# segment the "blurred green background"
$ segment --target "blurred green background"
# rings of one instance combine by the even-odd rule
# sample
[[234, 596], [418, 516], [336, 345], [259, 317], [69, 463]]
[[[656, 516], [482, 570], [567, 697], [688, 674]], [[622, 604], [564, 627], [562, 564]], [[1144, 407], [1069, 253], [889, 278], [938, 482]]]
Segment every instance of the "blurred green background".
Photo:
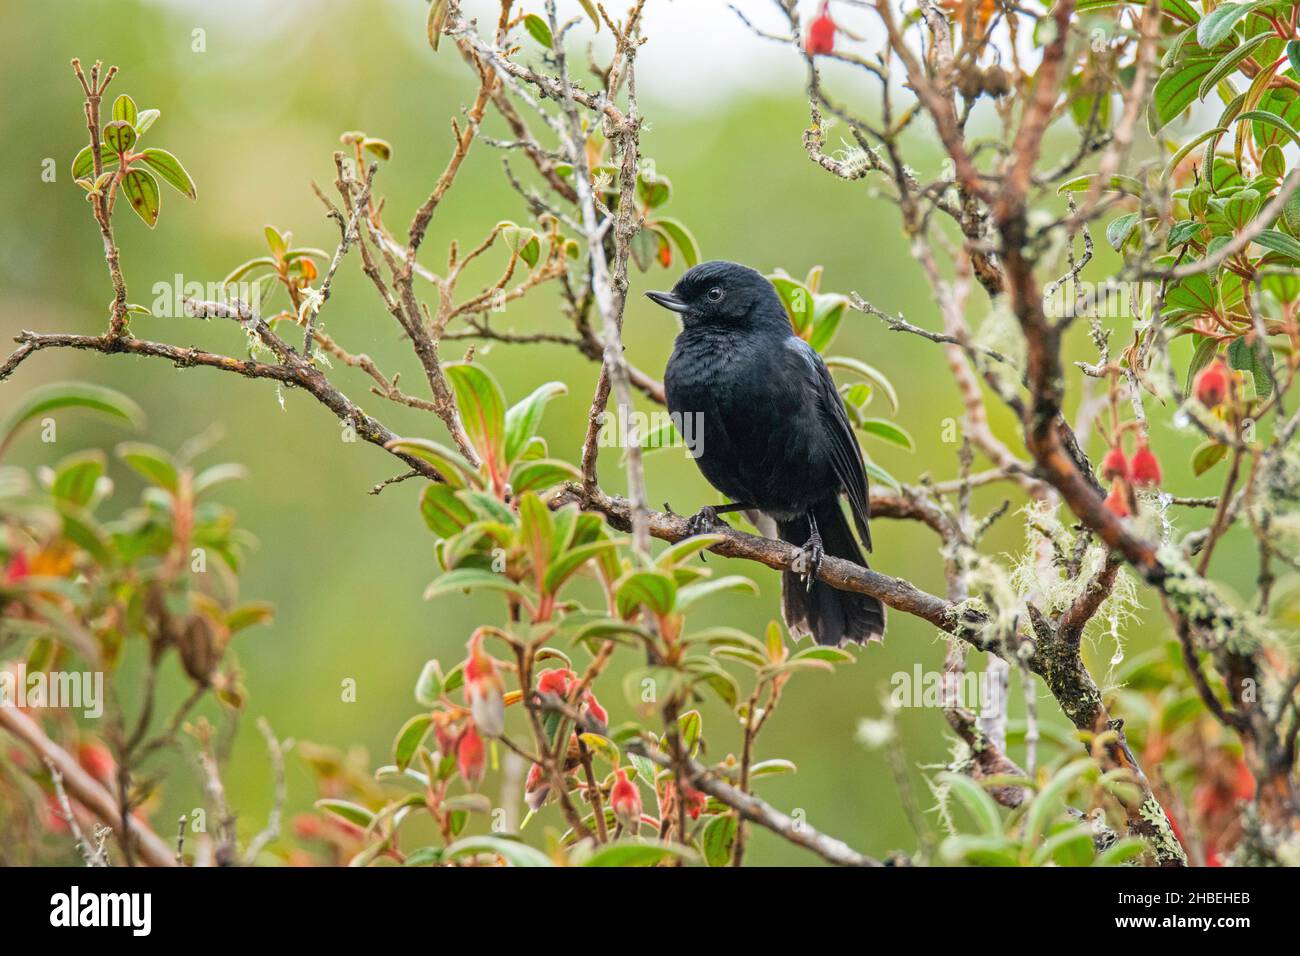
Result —
[[[243, 3], [218, 16], [207, 5], [69, 1], [12, 10], [0, 39], [0, 162], [6, 173], [0, 218], [0, 333], [6, 341], [21, 329], [94, 333], [104, 328], [110, 292], [99, 237], [67, 165], [85, 140], [79, 90], [67, 60], [102, 58], [123, 68], [110, 89], [163, 112], [147, 141], [177, 153], [199, 184], [197, 204], [166, 189], [159, 227], [151, 233], [123, 205], [116, 219], [131, 300], [151, 303], [157, 282], [218, 280], [234, 265], [263, 251], [262, 224], [293, 230], [299, 243], [332, 249], [338, 236], [308, 184], [331, 185], [339, 132], [356, 128], [391, 141], [395, 153], [378, 178], [391, 229], [400, 236], [449, 154], [448, 121], [472, 96], [472, 80], [452, 49], [435, 58], [424, 43], [423, 3]], [[386, 762], [393, 735], [415, 706], [410, 691], [425, 659], [458, 660], [474, 625], [501, 618], [493, 598], [420, 600], [434, 572], [432, 537], [417, 514], [414, 481], [371, 497], [368, 488], [402, 469], [374, 446], [342, 443], [338, 421], [310, 398], [288, 391], [282, 411], [273, 386], [207, 370], [177, 370], [158, 360], [49, 351], [30, 359], [0, 390], [0, 412], [37, 384], [78, 378], [124, 389], [149, 412], [147, 439], [170, 448], [217, 423], [226, 435], [206, 461], [243, 461], [253, 478], [221, 492], [260, 541], [243, 574], [243, 599], [268, 599], [278, 607], [275, 623], [236, 638], [250, 699], [225, 782], [246, 834], [260, 827], [271, 802], [270, 770], [252, 718], [264, 714], [280, 736], [369, 750], [374, 766]], [[711, 88], [709, 62], [691, 58], [685, 83], [647, 87], [644, 152], [675, 185], [669, 213], [689, 223], [706, 255], [799, 274], [821, 262], [827, 290], [860, 292], [881, 307], [933, 328], [938, 317], [891, 208], [863, 183], [842, 183], [810, 164], [799, 143], [807, 117], [797, 65], [782, 90], [759, 80]], [[854, 741], [857, 720], [878, 715], [893, 672], [940, 668], [945, 646], [929, 625], [893, 613], [887, 640], [833, 675], [805, 674], [792, 681], [756, 755], [793, 759], [799, 773], [761, 782], [762, 796], [868, 853], [914, 847], [884, 755]], [[852, 313], [831, 351], [861, 357], [890, 373], [902, 399], [898, 418], [919, 442], [914, 455], [872, 442], [870, 452], [902, 481], [955, 475], [956, 446], [941, 441], [942, 422], [962, 412], [937, 347]], [[597, 367], [563, 346], [496, 346], [477, 351], [514, 399], [552, 378], [569, 383], [569, 395], [552, 404], [543, 429], [553, 454], [575, 460]], [[526, 209], [504, 181], [498, 153], [479, 144], [434, 220], [423, 255], [437, 269], [450, 239], [472, 244], [501, 218], [526, 219]], [[417, 392], [418, 371], [352, 255], [345, 263], [322, 320], [347, 349], [367, 352]], [[879, 521], [873, 566], [943, 594], [941, 564], [931, 532], [916, 524]], [[676, 327], [640, 293], [673, 283], [677, 268], [634, 274], [625, 335], [631, 361], [660, 375]], [[778, 576], [764, 569], [714, 561], [715, 573], [750, 573], [763, 596], [714, 598], [696, 613], [696, 626], [722, 622], [759, 633], [777, 610]], [[649, 499], [687, 513], [716, 498], [684, 455], [670, 450], [649, 458]], [[68, 415], [52, 448], [28, 432], [9, 457], [15, 463], [40, 466], [88, 445], [108, 448], [129, 435]], [[922, 805], [930, 803], [919, 766], [945, 761], [949, 744], [939, 710], [902, 711], [899, 725]], [[136, 334], [242, 355], [244, 340], [234, 325], [137, 316]], [[365, 375], [336, 368], [334, 380], [398, 433], [445, 438], [437, 419], [371, 397]], [[1193, 479], [1183, 463], [1195, 442], [1157, 414], [1153, 439], [1174, 493], [1212, 494], [1222, 477]], [[500, 328], [559, 328], [563, 320], [549, 289], [493, 319]], [[199, 803], [197, 775], [188, 757], [169, 755], [173, 768], [159, 822]], [[712, 758], [739, 744], [736, 722], [712, 699], [702, 705]], [[1250, 591], [1255, 561], [1231, 536], [1215, 559], [1230, 584]], [[752, 840], [752, 863], [809, 864], [816, 859], [759, 831]], [[729, 62], [773, 53], [729, 16], [722, 21]], [[1164, 630], [1155, 608], [1124, 634], [1129, 655], [1153, 644]], [[290, 758], [290, 811], [308, 809], [316, 793], [300, 761]], [[615, 668], [597, 689], [615, 722], [632, 715]], [[1020, 522], [1010, 517], [986, 541], [993, 553], [1022, 548]], [[924, 132], [917, 132], [911, 157], [926, 177], [939, 174], [939, 159]], [[118, 467], [117, 509], [134, 499], [139, 483]], [[996, 431], [1018, 449], [1015, 422], [991, 406]], [[600, 469], [607, 490], [626, 488], [613, 454]], [[1102, 676], [1115, 646], [1103, 640], [1088, 652]], [[168, 671], [163, 707], [186, 692], [178, 671]], [[1039, 689], [1042, 719], [1063, 726], [1053, 701]], [[995, 507], [1008, 488], [980, 490], [978, 507]], [[348, 677], [357, 682], [358, 701], [342, 703], [339, 685]], [[691, 19], [694, 5], [676, 3], [662, 16]], [[972, 296], [971, 322], [985, 319], [988, 300]], [[1072, 358], [1093, 358], [1081, 335], [1074, 336]], [[206, 52], [193, 51], [193, 29], [205, 29]], [[56, 182], [41, 178], [45, 159], [54, 159]]]

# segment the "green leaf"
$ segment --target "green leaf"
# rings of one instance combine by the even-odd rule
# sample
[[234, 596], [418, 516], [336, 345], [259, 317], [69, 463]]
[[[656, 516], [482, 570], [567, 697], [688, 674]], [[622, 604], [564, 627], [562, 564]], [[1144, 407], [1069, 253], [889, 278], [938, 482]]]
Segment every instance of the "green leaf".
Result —
[[117, 455], [130, 467], [148, 481], [172, 493], [176, 493], [179, 489], [180, 480], [178, 471], [174, 461], [168, 453], [155, 446], [143, 443], [123, 443], [117, 447]]
[[[81, 179], [90, 177], [94, 171], [93, 152], [91, 146], [87, 145], [75, 157], [72, 166], [72, 175], [74, 179]], [[106, 146], [101, 144], [100, 154], [101, 158], [101, 167], [105, 169], [112, 165], [116, 165], [119, 161], [118, 154]]]
[[578, 0], [583, 9], [594, 24], [596, 33], [599, 33], [601, 26], [601, 21], [597, 11], [596, 5], [590, 0]]
[[1192, 456], [1192, 467], [1194, 475], [1199, 477], [1220, 461], [1226, 456], [1227, 449], [1225, 445], [1212, 442], [1205, 442], [1198, 446]]
[[457, 490], [449, 485], [440, 483], [429, 483], [421, 494], [420, 511], [425, 523], [434, 534], [442, 538], [448, 538], [462, 530], [475, 519], [475, 512], [456, 494]]
[[1220, 60], [1210, 57], [1199, 57], [1184, 61], [1162, 75], [1155, 86], [1148, 114], [1148, 126], [1153, 135], [1176, 118], [1196, 100], [1200, 83], [1214, 68]]
[[619, 840], [605, 845], [590, 856], [582, 865], [588, 867], [642, 867], [653, 866], [668, 858], [694, 859], [694, 853], [687, 848], [673, 844], [637, 841], [633, 840]]
[[774, 286], [789, 317], [795, 334], [804, 339], [811, 327], [814, 314], [815, 304], [813, 293], [801, 282], [791, 277], [780, 274], [766, 276]]
[[[1261, 128], [1265, 126], [1278, 130], [1296, 144], [1300, 144], [1300, 133], [1287, 120], [1275, 113], [1264, 110], [1251, 110], [1240, 115], [1237, 119], [1238, 124], [1247, 120], [1255, 122], [1256, 141], [1261, 142]], [[1264, 142], [1260, 145], [1266, 146], [1271, 142]]]
[[232, 609], [226, 616], [225, 622], [228, 629], [233, 633], [261, 624], [270, 623], [274, 617], [274, 607], [268, 602], [249, 602]]
[[452, 570], [441, 575], [430, 584], [424, 594], [425, 600], [445, 594], [477, 590], [494, 590], [525, 598], [529, 596], [528, 591], [502, 574], [480, 569], [465, 568]]
[[414, 716], [407, 721], [396, 736], [393, 746], [396, 766], [403, 771], [410, 765], [423, 741], [427, 736], [432, 724], [432, 716], [426, 712]]
[[677, 219], [668, 217], [659, 217], [649, 223], [651, 227], [668, 237], [677, 248], [686, 266], [693, 267], [701, 261], [702, 257], [697, 240], [691, 231]]
[[552, 33], [546, 21], [536, 14], [529, 14], [524, 17], [524, 25], [526, 30], [540, 45], [549, 50], [554, 44]]
[[1088, 758], [1082, 758], [1071, 763], [1056, 773], [1046, 785], [1038, 792], [1030, 803], [1024, 819], [1023, 839], [1030, 844], [1037, 843], [1041, 835], [1045, 833], [1049, 822], [1063, 809], [1065, 794], [1078, 778], [1086, 774], [1093, 774], [1097, 766]]
[[725, 539], [726, 535], [715, 533], [693, 535], [667, 547], [658, 557], [655, 562], [657, 567], [667, 570], [686, 562], [696, 554]]
[[105, 473], [105, 461], [103, 453], [97, 450], [88, 450], [71, 455], [60, 462], [56, 468], [51, 486], [51, 494], [56, 498], [70, 503], [80, 508], [86, 508], [94, 496], [98, 481]]
[[1167, 248], [1171, 249], [1190, 242], [1197, 238], [1204, 229], [1204, 224], [1197, 220], [1186, 220], [1175, 223], [1170, 229], [1167, 241]]
[[719, 593], [730, 591], [744, 591], [756, 596], [759, 592], [757, 585], [750, 579], [737, 575], [708, 579], [681, 587], [677, 593], [676, 609], [683, 612], [700, 599]]
[[384, 139], [366, 136], [362, 142], [362, 148], [381, 159], [386, 161], [391, 159], [392, 153], [392, 148], [390, 143]]
[[1090, 824], [1085, 822], [1069, 826], [1049, 837], [1035, 853], [1033, 859], [1034, 865], [1043, 865], [1049, 860], [1059, 866], [1076, 867], [1089, 866], [1093, 861], [1095, 851]]
[[333, 815], [347, 822], [363, 828], [367, 828], [374, 822], [374, 814], [366, 808], [358, 804], [343, 800], [335, 799], [323, 799], [315, 802], [314, 806], [320, 810]]
[[890, 421], [878, 418], [870, 418], [862, 420], [859, 426], [862, 431], [911, 451], [915, 451], [915, 444], [911, 436], [906, 430]]
[[[1140, 197], [1143, 193], [1143, 184], [1133, 177], [1121, 175], [1110, 176], [1102, 191], [1120, 192]], [[1058, 196], [1070, 192], [1086, 192], [1092, 189], [1094, 181], [1098, 178], [1097, 174], [1085, 174], [1073, 178], [1061, 184], [1057, 189]]]
[[522, 452], [530, 439], [537, 434], [547, 403], [554, 398], [567, 393], [567, 388], [562, 382], [552, 381], [539, 386], [527, 397], [509, 409], [505, 418], [505, 460], [507, 464], [513, 464]]
[[962, 802], [984, 834], [993, 837], [1000, 836], [1003, 831], [1002, 817], [996, 803], [980, 784], [963, 774], [944, 772], [937, 777], [939, 781]]
[[132, 208], [151, 230], [156, 225], [160, 210], [160, 196], [157, 182], [152, 175], [141, 169], [131, 169], [121, 181], [120, 189]]
[[543, 581], [543, 590], [552, 594], [558, 593], [561, 586], [590, 560], [618, 547], [618, 542], [613, 539], [603, 539], [567, 550], [560, 556], [552, 561], [546, 570]]
[[700, 838], [701, 847], [706, 863], [712, 867], [726, 866], [730, 862], [738, 827], [738, 821], [733, 813], [725, 813], [711, 818], [705, 826]]
[[137, 428], [144, 423], [144, 412], [134, 401], [117, 391], [99, 386], [75, 382], [60, 382], [38, 387], [26, 393], [8, 414], [0, 426], [0, 455], [10, 445], [20, 427], [28, 422], [42, 418], [53, 412], [73, 408], [87, 409], [117, 419]]
[[1020, 865], [1020, 860], [1014, 845], [1003, 836], [956, 835], [946, 838], [940, 846], [940, 854], [945, 861], [954, 864], [963, 864], [981, 866], [1016, 867]]
[[1300, 263], [1300, 241], [1277, 230], [1265, 229], [1252, 240], [1260, 246]]
[[1107, 241], [1116, 251], [1120, 250], [1140, 221], [1140, 213], [1129, 213], [1120, 216], [1110, 222], [1107, 227], [1106, 234]]
[[697, 755], [702, 733], [702, 718], [698, 710], [690, 710], [679, 717], [677, 722], [679, 735], [682, 745], [692, 757]]
[[503, 393], [493, 376], [480, 365], [462, 362], [445, 364], [444, 372], [452, 384], [461, 418], [471, 442], [489, 468], [504, 471], [505, 427], [505, 410]]
[[1118, 841], [1097, 856], [1093, 865], [1098, 867], [1107, 866], [1119, 866], [1141, 857], [1146, 850], [1146, 846], [1141, 839], [1134, 837], [1126, 837]]
[[153, 169], [167, 183], [192, 200], [197, 199], [197, 191], [191, 177], [177, 158], [166, 150], [155, 148], [148, 148], [141, 153], [141, 160]]
[[632, 573], [621, 581], [617, 590], [617, 601], [619, 613], [628, 618], [638, 606], [645, 606], [656, 614], [665, 615], [672, 612], [677, 594], [677, 587], [672, 577], [663, 572], [646, 570]]
[[432, 440], [409, 438], [397, 438], [386, 443], [384, 447], [391, 451], [400, 452], [420, 459], [432, 465], [443, 478], [447, 485], [457, 489], [464, 488], [468, 484], [479, 485], [478, 475], [457, 452]]
[[439, 662], [435, 659], [429, 659], [424, 665], [415, 685], [414, 694], [417, 703], [430, 708], [436, 705], [443, 692], [443, 679]]
[[193, 490], [196, 498], [218, 485], [228, 481], [243, 480], [249, 477], [249, 470], [241, 464], [235, 463], [225, 463], [210, 467], [199, 473], [195, 478], [193, 484]]
[[126, 94], [121, 94], [115, 100], [112, 107], [112, 120], [126, 122], [134, 127], [137, 121], [137, 107], [132, 98]]
[[239, 265], [223, 278], [222, 286], [228, 286], [237, 282], [250, 273], [260, 268], [277, 269], [277, 263], [274, 258], [267, 256], [251, 259]]
[[897, 412], [899, 407], [897, 394], [891, 381], [881, 372], [874, 367], [854, 358], [839, 356], [832, 356], [825, 359], [826, 366], [832, 371], [840, 370], [851, 372], [879, 387], [885, 394], [893, 411]]
[[447, 847], [443, 854], [444, 859], [483, 854], [493, 854], [504, 858], [508, 864], [517, 867], [549, 867], [554, 865], [547, 856], [538, 850], [519, 842], [498, 837], [484, 835], [468, 837], [459, 840]]
[[570, 463], [556, 459], [535, 459], [518, 463], [511, 473], [510, 482], [513, 493], [518, 494], [528, 491], [541, 492], [569, 481], [581, 480], [581, 472]]
[[1269, 35], [1260, 35], [1238, 46], [1229, 54], [1218, 61], [1216, 65], [1202, 81], [1198, 89], [1198, 97], [1202, 102], [1213, 91], [1220, 82], [1236, 71], [1242, 62], [1249, 57], [1264, 43], [1271, 39]]
[[1219, 6], [1203, 18], [1197, 26], [1197, 42], [1205, 50], [1211, 50], [1229, 36], [1237, 22], [1247, 15], [1256, 4], [1227, 3]]
[[836, 294], [814, 294], [814, 311], [812, 332], [808, 339], [809, 344], [819, 353], [830, 345], [834, 338], [843, 317], [847, 310], [849, 301], [847, 297]]
[[[1200, 18], [1199, 12], [1186, 0], [1161, 0], [1160, 6], [1163, 13], [1167, 16], [1188, 24], [1195, 24]], [[1076, 6], [1076, 14], [1090, 13], [1094, 11], [1124, 4], [1146, 5], [1140, 0], [1081, 0]]]
[[1285, 51], [1293, 72], [1300, 77], [1300, 39], [1295, 40], [1291, 40], [1286, 44]]
[[127, 153], [135, 143], [138, 136], [133, 125], [124, 121], [113, 121], [105, 125], [103, 132], [103, 144], [116, 153], [120, 155]]
[[638, 196], [649, 209], [653, 209], [665, 204], [670, 199], [672, 191], [671, 181], [666, 177], [654, 174], [647, 170], [643, 170], [638, 176], [637, 185]]
[[148, 109], [140, 111], [134, 124], [138, 137], [142, 137], [152, 126], [160, 116], [160, 111], [157, 109]]

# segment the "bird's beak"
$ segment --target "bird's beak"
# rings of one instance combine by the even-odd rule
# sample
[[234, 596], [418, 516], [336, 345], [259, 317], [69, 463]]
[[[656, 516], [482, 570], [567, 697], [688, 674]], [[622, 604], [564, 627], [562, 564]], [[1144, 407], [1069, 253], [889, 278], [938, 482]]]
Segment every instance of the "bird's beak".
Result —
[[679, 314], [684, 313], [688, 310], [689, 306], [671, 292], [648, 291], [644, 294], [654, 302], [668, 310]]

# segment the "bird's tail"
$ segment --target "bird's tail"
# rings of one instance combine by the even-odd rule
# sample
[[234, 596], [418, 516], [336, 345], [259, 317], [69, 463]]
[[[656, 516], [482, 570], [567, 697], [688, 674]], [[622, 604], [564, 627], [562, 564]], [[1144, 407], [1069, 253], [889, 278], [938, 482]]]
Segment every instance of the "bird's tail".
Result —
[[[815, 579], [809, 588], [803, 576], [787, 570], [782, 576], [782, 614], [792, 635], [797, 638], [812, 636], [820, 645], [840, 645], [847, 641], [862, 643], [884, 640], [885, 612], [879, 600], [872, 596], [838, 589]], [[868, 566], [836, 496], [816, 505], [813, 511], [826, 555], [851, 561], [864, 567]], [[805, 516], [777, 523], [778, 537], [787, 542], [803, 547], [810, 536], [810, 526]]]

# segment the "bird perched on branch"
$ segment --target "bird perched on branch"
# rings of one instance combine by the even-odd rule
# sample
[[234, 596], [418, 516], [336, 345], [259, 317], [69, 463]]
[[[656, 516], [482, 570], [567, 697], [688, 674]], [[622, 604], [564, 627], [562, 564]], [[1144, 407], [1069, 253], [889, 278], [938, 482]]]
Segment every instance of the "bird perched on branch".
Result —
[[801, 547], [797, 570], [782, 572], [782, 614], [793, 635], [829, 645], [882, 639], [885, 609], [875, 597], [837, 589], [815, 578], [824, 554], [867, 565], [839, 501], [844, 494], [863, 545], [870, 551], [868, 484], [861, 453], [842, 401], [822, 357], [796, 334], [773, 285], [757, 271], [736, 263], [714, 260], [689, 269], [670, 292], [647, 292], [648, 298], [679, 315], [683, 324], [665, 373], [666, 400], [706, 480], [731, 501], [702, 509], [690, 519], [693, 534], [713, 530], [719, 514], [744, 510], [760, 528], [763, 516], [774, 522], [778, 538]]

